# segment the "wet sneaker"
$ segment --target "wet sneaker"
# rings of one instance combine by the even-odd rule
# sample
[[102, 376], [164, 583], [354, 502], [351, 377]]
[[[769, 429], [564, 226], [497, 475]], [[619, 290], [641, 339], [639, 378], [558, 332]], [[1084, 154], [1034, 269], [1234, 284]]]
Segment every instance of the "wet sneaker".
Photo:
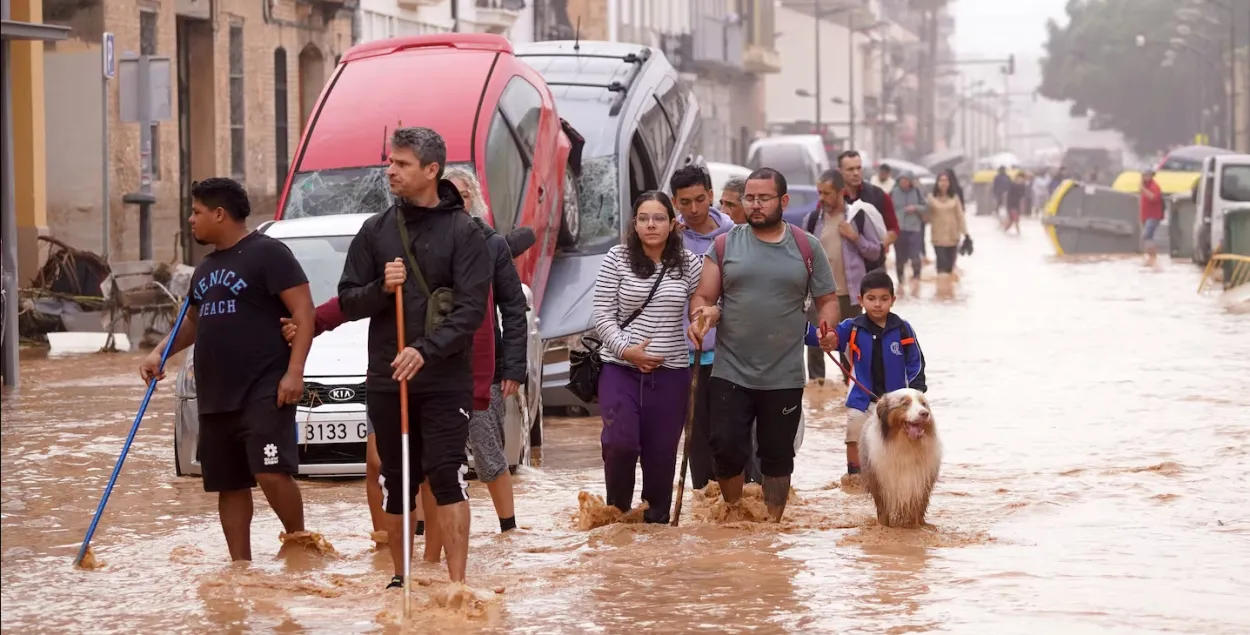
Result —
[[404, 577], [401, 575], [394, 575], [385, 589], [403, 588], [404, 582]]

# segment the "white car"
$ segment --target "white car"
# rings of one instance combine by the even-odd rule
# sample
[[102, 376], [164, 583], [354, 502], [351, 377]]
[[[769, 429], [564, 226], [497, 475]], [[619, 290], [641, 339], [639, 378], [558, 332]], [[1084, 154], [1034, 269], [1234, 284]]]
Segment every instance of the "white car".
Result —
[[1192, 258], [1197, 264], [1205, 265], [1213, 254], [1224, 252], [1224, 216], [1231, 209], [1241, 207], [1250, 202], [1250, 154], [1223, 154], [1206, 157], [1203, 161], [1201, 174], [1197, 184], [1194, 200], [1197, 209], [1194, 217]]
[[[368, 319], [344, 324], [315, 338], [305, 366], [305, 395], [297, 407], [297, 421], [300, 465], [298, 474], [314, 476], [348, 476], [364, 474], [366, 447], [366, 388]], [[257, 230], [282, 241], [290, 248], [309, 278], [313, 301], [317, 306], [335, 296], [350, 242], [371, 213], [304, 218], [265, 223]], [[505, 450], [510, 466], [529, 464], [532, 430], [541, 430], [541, 343], [530, 289], [523, 285], [528, 304], [528, 383], [523, 387], [529, 412], [521, 413], [520, 398], [509, 399], [506, 405]], [[198, 457], [198, 420], [193, 362], [194, 347], [190, 347], [177, 374], [175, 390], [176, 401], [174, 435], [175, 470], [178, 475], [201, 475], [201, 466]]]

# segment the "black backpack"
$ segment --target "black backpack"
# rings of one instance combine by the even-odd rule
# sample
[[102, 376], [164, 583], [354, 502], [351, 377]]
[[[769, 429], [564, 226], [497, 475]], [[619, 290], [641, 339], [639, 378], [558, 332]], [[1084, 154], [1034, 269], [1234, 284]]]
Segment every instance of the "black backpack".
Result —
[[[886, 263], [887, 250], [883, 244], [878, 259], [871, 261], [865, 259], [866, 271], [871, 271], [883, 268]], [[811, 234], [815, 235], [815, 231], [821, 210], [819, 206], [815, 210], [808, 215], [806, 223], [806, 231]], [[864, 231], [864, 225], [867, 219], [866, 213], [861, 212], [855, 216], [853, 221], [856, 226], [858, 232], [862, 235]], [[879, 237], [880, 241], [885, 237]]]

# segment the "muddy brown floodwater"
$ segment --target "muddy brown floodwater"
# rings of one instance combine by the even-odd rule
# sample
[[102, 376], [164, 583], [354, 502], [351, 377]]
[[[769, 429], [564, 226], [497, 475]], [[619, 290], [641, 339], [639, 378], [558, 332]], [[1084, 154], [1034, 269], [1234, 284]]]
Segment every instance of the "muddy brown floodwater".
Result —
[[[1195, 295], [1200, 272], [1185, 262], [1146, 271], [1133, 258], [1072, 261], [1053, 258], [1038, 225], [1026, 223], [1024, 237], [1004, 236], [983, 219], [974, 220], [978, 252], [964, 261], [957, 299], [936, 301], [931, 281], [896, 309], [915, 325], [929, 365], [930, 395], [945, 446], [945, 464], [930, 507], [930, 528], [909, 531], [878, 528], [866, 496], [841, 490], [843, 417], [836, 388], [808, 390], [806, 442], [798, 455], [794, 497], [782, 526], [728, 520], [708, 501], [688, 498], [681, 529], [618, 523], [582, 532], [575, 522], [580, 490], [602, 495], [597, 420], [548, 419], [542, 468], [523, 468], [517, 480], [520, 532], [501, 537], [485, 489], [475, 483], [470, 582], [481, 590], [504, 589], [478, 615], [426, 605], [446, 578], [441, 567], [416, 566], [414, 632], [609, 633], [891, 633], [941, 631], [963, 633], [1250, 633], [1250, 316], [1225, 313], [1213, 298]], [[386, 554], [372, 550], [361, 481], [303, 481], [309, 530], [324, 534], [338, 554], [278, 553], [280, 525], [265, 505], [258, 504], [251, 566], [229, 566], [212, 499], [197, 479], [173, 476], [171, 384], [160, 386], [93, 543], [102, 568], [86, 572], [70, 566], [142, 394], [134, 355], [90, 355], [69, 360], [25, 359], [21, 391], [3, 400], [2, 629], [14, 633], [361, 633], [402, 631], [400, 595], [381, 591], [391, 572]]]

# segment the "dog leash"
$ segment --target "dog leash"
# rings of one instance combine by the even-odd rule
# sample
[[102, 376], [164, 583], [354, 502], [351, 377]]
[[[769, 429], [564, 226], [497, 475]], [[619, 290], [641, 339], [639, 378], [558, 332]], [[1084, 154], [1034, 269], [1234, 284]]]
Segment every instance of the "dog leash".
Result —
[[[881, 398], [873, 391], [867, 387], [851, 374], [846, 367], [841, 364], [831, 351], [824, 351], [829, 359], [842, 373], [849, 380], [870, 396], [871, 402], [875, 402]], [[821, 335], [827, 334], [830, 330], [826, 322], [822, 322], [820, 327]]]

